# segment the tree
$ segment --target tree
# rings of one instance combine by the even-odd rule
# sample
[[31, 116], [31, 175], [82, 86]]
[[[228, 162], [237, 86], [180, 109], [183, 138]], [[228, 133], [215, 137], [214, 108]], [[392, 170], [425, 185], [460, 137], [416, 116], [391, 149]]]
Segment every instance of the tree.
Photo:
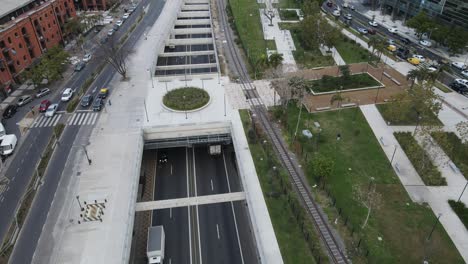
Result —
[[325, 23], [320, 24], [322, 25], [320, 30], [322, 31], [322, 43], [328, 47], [329, 49], [337, 44], [342, 36], [340, 31], [338, 28], [331, 26], [327, 21], [325, 25]]
[[435, 24], [433, 20], [427, 15], [425, 11], [422, 11], [407, 21], [406, 24], [409, 27], [414, 28], [419, 38], [421, 38], [423, 33], [429, 32], [429, 31], [435, 27]]
[[263, 54], [259, 57], [258, 57], [254, 64], [254, 76], [255, 80], [257, 77], [257, 73], [259, 73], [259, 72], [267, 67], [269, 62], [268, 58], [266, 54]]
[[456, 124], [456, 128], [458, 133], [459, 133], [462, 143], [467, 144], [468, 144], [468, 121], [464, 121]]
[[338, 93], [333, 94], [333, 95], [330, 100], [330, 104], [333, 105], [336, 101], [337, 103], [337, 108], [341, 108], [342, 103], [344, 99], [344, 98], [341, 93], [341, 89], [336, 92]]
[[411, 89], [412, 89], [416, 81], [417, 81], [421, 84], [426, 80], [428, 79], [430, 75], [430, 71], [426, 68], [425, 67], [421, 67], [421, 68], [414, 69], [408, 72], [407, 76], [407, 80], [411, 80], [412, 82], [410, 88]]
[[268, 64], [274, 68], [276, 69], [278, 66], [282, 64], [283, 59], [283, 55], [276, 52], [272, 54], [271, 54], [268, 59]]
[[69, 19], [66, 21], [63, 27], [63, 32], [65, 36], [71, 36], [73, 37], [78, 35], [82, 33], [83, 29], [83, 25], [78, 17], [74, 17]]
[[273, 26], [273, 25], [272, 21], [275, 16], [274, 12], [272, 11], [274, 10], [266, 10], [265, 8], [264, 13], [264, 14], [268, 19], [270, 23], [269, 22], [269, 26]]
[[370, 182], [369, 186], [364, 185], [356, 186], [354, 188], [354, 193], [357, 200], [367, 209], [367, 213], [366, 218], [365, 218], [361, 227], [363, 229], [366, 227], [371, 214], [373, 208], [377, 208], [379, 207], [381, 203], [382, 195], [378, 192], [376, 190], [376, 184], [372, 182], [373, 178], [371, 178], [371, 182]]
[[313, 157], [311, 161], [312, 173], [315, 177], [319, 178], [323, 183], [329, 178], [332, 172], [334, 167], [334, 160], [326, 156], [319, 154], [318, 154]]
[[121, 75], [124, 80], [127, 78], [127, 67], [126, 62], [128, 54], [128, 51], [116, 43], [114, 38], [110, 38], [107, 44], [101, 44], [100, 47], [101, 54], [100, 55], [101, 58], [108, 63]]
[[338, 66], [340, 71], [342, 75], [342, 77], [341, 77], [343, 81], [346, 81], [350, 79], [350, 70], [349, 65], [341, 65], [339, 66]]
[[462, 53], [465, 49], [468, 43], [468, 32], [462, 28], [460, 27], [452, 27], [449, 32], [445, 37], [446, 37], [446, 41], [445, 43], [449, 50], [452, 54]]
[[286, 106], [288, 105], [290, 99], [295, 99], [302, 98], [306, 89], [307, 89], [307, 84], [306, 80], [302, 77], [294, 76], [288, 80], [289, 94], [287, 101]]
[[30, 78], [35, 86], [39, 85], [46, 78], [50, 83], [63, 77], [63, 73], [65, 69], [64, 64], [68, 62], [69, 54], [65, 51], [59, 46], [56, 46], [51, 48], [41, 57], [39, 62], [32, 68], [28, 72], [28, 78]]

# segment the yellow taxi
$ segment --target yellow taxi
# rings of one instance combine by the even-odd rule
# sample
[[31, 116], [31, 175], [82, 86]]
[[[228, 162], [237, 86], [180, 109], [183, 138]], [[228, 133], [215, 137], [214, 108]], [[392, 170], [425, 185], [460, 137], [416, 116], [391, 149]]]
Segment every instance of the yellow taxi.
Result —
[[387, 48], [387, 50], [392, 51], [390, 52], [395, 52], [397, 49], [398, 48], [394, 45], [389, 45]]
[[420, 63], [420, 59], [419, 59], [415, 57], [410, 57], [412, 58], [408, 58], [408, 62], [412, 64], [413, 65], [419, 65]]

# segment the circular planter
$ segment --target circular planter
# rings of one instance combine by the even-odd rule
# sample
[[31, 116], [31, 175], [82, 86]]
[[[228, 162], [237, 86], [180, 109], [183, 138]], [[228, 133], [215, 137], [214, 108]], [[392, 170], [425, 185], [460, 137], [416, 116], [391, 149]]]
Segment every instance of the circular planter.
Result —
[[176, 112], [192, 112], [201, 110], [205, 107], [211, 102], [211, 98], [208, 93], [204, 90], [199, 88], [193, 87], [184, 87], [172, 90], [165, 94], [162, 101], [163, 107], [171, 111]]

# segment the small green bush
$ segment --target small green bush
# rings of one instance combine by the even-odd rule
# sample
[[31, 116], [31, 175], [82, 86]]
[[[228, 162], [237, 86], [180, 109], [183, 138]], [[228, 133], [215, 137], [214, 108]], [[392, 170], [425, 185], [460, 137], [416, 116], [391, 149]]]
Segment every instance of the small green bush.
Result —
[[70, 100], [70, 102], [67, 106], [66, 110], [68, 113], [72, 113], [76, 108], [79, 102], [79, 99], [78, 98], [74, 98], [74, 100], [73, 98], [71, 102]]
[[448, 202], [450, 205], [452, 209], [457, 215], [460, 219], [466, 228], [468, 229], [468, 209], [464, 203], [459, 201], [449, 200]]

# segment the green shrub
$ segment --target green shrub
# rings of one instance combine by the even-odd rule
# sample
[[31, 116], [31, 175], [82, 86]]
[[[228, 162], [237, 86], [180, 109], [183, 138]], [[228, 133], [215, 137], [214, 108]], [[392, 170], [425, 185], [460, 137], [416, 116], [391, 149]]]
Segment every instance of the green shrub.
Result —
[[464, 203], [459, 201], [449, 200], [448, 202], [450, 205], [452, 209], [457, 215], [460, 219], [466, 228], [468, 229], [468, 209]]
[[68, 113], [72, 113], [76, 108], [79, 102], [79, 98], [75, 98], [71, 100], [67, 106], [66, 110]]
[[180, 110], [180, 111], [197, 109], [207, 104], [210, 98], [208, 93], [204, 90], [199, 88], [193, 87], [187, 87], [185, 88], [179, 88], [171, 91], [165, 94], [163, 98], [163, 103], [168, 107], [175, 110]]

